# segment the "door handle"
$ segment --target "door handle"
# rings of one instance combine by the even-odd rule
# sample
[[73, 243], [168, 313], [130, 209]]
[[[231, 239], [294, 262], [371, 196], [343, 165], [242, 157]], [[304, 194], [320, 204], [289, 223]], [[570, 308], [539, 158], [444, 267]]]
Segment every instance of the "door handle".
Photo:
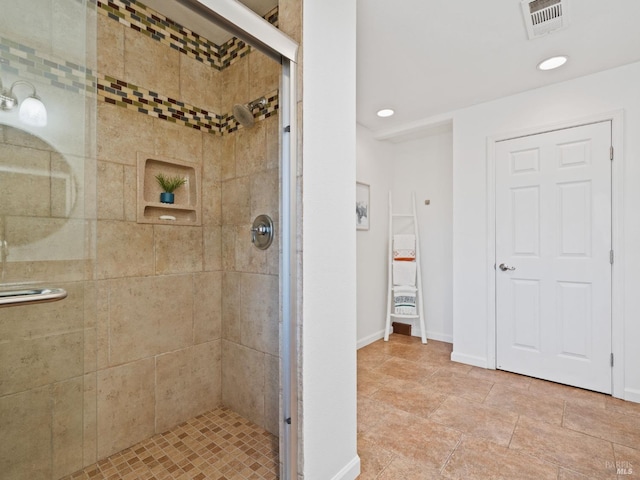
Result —
[[512, 267], [504, 264], [505, 263], [503, 263], [499, 265], [500, 270], [505, 271], [512, 271], [516, 269], [516, 267]]

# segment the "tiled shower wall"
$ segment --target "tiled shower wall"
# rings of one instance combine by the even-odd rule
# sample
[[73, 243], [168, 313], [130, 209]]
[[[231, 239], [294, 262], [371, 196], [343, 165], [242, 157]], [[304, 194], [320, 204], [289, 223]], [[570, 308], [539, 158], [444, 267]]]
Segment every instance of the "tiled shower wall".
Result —
[[[278, 89], [280, 66], [257, 51], [235, 57], [221, 68], [179, 50], [154, 36], [139, 32], [119, 16], [99, 14], [98, 19], [98, 73], [176, 101], [173, 105], [189, 104], [219, 120], [223, 126], [220, 133], [205, 128], [196, 129], [122, 105], [98, 101], [97, 146], [97, 251], [96, 266], [98, 301], [96, 377], [97, 433], [97, 458], [101, 458], [220, 404], [228, 405], [242, 415], [278, 434], [278, 246], [260, 252], [250, 243], [250, 226], [254, 217], [264, 212], [278, 221], [278, 118], [268, 113], [250, 129], [223, 128], [233, 105], [272, 95]], [[137, 151], [202, 165], [202, 227], [136, 224], [135, 196]]]
[[[1, 348], [2, 366], [0, 388], [2, 459], [9, 466], [18, 456], [23, 478], [58, 478], [220, 404], [226, 405], [277, 435], [278, 431], [278, 297], [278, 241], [266, 252], [255, 249], [250, 242], [250, 225], [256, 214], [269, 214], [278, 225], [278, 119], [276, 111], [280, 66], [258, 52], [245, 50], [217, 67], [133, 27], [126, 6], [144, 9], [141, 4], [124, 0], [107, 4], [124, 8], [123, 16], [106, 15], [108, 8], [97, 2], [97, 69], [80, 80], [97, 83], [96, 158], [84, 158], [73, 150], [74, 161], [85, 162], [87, 206], [65, 223], [75, 227], [68, 238], [81, 238], [79, 245], [89, 260], [10, 263], [17, 273], [6, 280], [20, 280], [23, 272], [37, 273], [34, 277], [68, 289], [69, 297], [61, 302], [18, 309], [4, 309], [0, 334], [10, 342]], [[136, 223], [136, 152], [196, 163], [202, 170], [202, 225], [196, 227]], [[15, 72], [33, 81], [43, 73], [34, 69], [30, 56], [47, 58], [47, 34], [26, 48], [12, 45], [5, 50], [20, 67]], [[246, 103], [264, 95], [270, 100], [252, 129], [238, 128], [229, 114], [234, 103]], [[52, 66], [44, 61], [53, 88], [83, 89], [62, 66]], [[43, 13], [41, 31], [52, 19]], [[138, 100], [159, 99], [155, 106]], [[64, 0], [73, 10], [78, 0]], [[207, 43], [204, 38], [195, 37], [195, 45]], [[17, 381], [16, 394], [6, 388]], [[18, 377], [13, 368], [22, 358]], [[58, 248], [77, 248], [74, 242]]]

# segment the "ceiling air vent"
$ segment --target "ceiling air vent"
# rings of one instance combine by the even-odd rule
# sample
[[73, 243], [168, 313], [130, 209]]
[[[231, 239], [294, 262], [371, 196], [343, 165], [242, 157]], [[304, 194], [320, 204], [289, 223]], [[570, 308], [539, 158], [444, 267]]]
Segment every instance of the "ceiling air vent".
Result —
[[568, 26], [568, 0], [523, 0], [521, 3], [529, 40], [540, 37], [562, 28]]

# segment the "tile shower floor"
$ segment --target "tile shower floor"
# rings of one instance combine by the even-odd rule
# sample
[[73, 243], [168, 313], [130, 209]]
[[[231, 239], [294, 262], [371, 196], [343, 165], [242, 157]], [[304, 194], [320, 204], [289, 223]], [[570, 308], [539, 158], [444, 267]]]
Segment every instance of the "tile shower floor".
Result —
[[361, 480], [483, 479], [536, 480], [640, 479], [640, 404], [622, 401], [605, 395], [501, 371], [486, 370], [450, 361], [451, 345], [431, 340], [425, 346], [415, 337], [392, 335], [389, 342], [379, 341], [358, 350], [358, 450], [361, 460]]
[[65, 478], [64, 480], [90, 479], [129, 480], [147, 479], [242, 480], [270, 480], [278, 478], [278, 438], [226, 408], [218, 408], [194, 418], [164, 433], [156, 435]]

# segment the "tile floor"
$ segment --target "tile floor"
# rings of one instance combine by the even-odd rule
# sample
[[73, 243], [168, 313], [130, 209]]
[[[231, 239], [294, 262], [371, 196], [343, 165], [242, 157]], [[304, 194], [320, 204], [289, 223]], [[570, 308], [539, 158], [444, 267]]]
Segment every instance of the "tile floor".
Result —
[[278, 478], [278, 439], [254, 424], [226, 408], [219, 408], [199, 416], [168, 431], [150, 438], [67, 477], [62, 480], [153, 480], [185, 479], [202, 480], [274, 480]]
[[358, 450], [361, 460], [361, 480], [483, 479], [528, 480], [621, 480], [640, 479], [640, 404], [626, 402], [601, 394], [505, 372], [486, 370], [450, 361], [451, 344], [433, 341], [423, 346], [417, 337], [392, 335], [389, 342], [379, 341], [358, 350]]

